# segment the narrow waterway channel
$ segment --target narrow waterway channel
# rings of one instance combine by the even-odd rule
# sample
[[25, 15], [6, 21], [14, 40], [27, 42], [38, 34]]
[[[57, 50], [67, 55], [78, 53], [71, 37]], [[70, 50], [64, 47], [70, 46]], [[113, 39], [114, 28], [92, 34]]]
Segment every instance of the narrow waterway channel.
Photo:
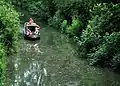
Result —
[[[41, 40], [32, 41], [23, 39], [22, 35], [21, 34], [20, 43], [19, 50], [20, 50], [17, 54], [7, 57], [6, 62], [7, 66], [6, 73], [6, 86], [120, 86], [120, 75], [114, 73], [107, 70], [97, 68], [89, 66], [86, 62], [81, 60], [78, 58], [77, 57], [77, 53], [76, 51], [77, 47], [73, 44], [71, 44], [66, 36], [61, 34], [52, 28], [46, 25], [42, 26], [41, 27]], [[21, 25], [21, 29], [23, 26], [24, 25]]]

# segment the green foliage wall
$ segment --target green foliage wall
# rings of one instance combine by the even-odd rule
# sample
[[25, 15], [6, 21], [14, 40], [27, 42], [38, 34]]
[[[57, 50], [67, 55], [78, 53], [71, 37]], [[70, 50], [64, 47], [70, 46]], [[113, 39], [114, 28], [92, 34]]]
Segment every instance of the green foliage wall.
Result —
[[4, 85], [4, 81], [5, 77], [4, 78], [5, 70], [5, 62], [4, 60], [6, 56], [7, 55], [17, 51], [18, 44], [19, 24], [20, 20], [19, 22], [19, 15], [8, 2], [10, 1], [6, 2], [5, 0], [0, 0], [0, 86], [3, 86]]
[[16, 52], [18, 43], [18, 39], [19, 25], [19, 21], [20, 23], [19, 18], [19, 14], [14, 10], [12, 6], [7, 3], [3, 1], [0, 1], [0, 26], [1, 24], [0, 29], [0, 43], [1, 41], [4, 45], [6, 49], [6, 51], [11, 52]]
[[82, 48], [80, 53], [83, 54], [84, 49], [86, 51], [84, 52], [91, 65], [94, 65], [107, 66], [111, 67], [115, 69], [119, 69], [120, 65], [119, 67], [119, 51], [120, 47], [119, 46], [119, 42], [120, 28], [119, 22], [120, 20], [120, 9], [119, 11], [120, 6], [119, 4], [113, 5], [115, 4], [99, 4], [95, 6], [94, 5], [92, 12], [91, 11], [92, 16], [91, 20], [89, 22], [87, 27], [83, 32], [81, 38], [80, 45], [83, 49], [83, 51], [82, 52]]
[[3, 84], [4, 80], [5, 68], [5, 64], [2, 63], [4, 63], [5, 53], [3, 45], [0, 43], [0, 86], [3, 86], [4, 82]]

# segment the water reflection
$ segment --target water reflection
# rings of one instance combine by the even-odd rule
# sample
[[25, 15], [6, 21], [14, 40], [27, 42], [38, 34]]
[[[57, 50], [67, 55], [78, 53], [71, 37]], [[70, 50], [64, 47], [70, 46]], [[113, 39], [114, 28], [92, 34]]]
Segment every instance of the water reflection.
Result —
[[[33, 61], [28, 67], [24, 69], [25, 70], [20, 72], [18, 71], [16, 71], [15, 80], [13, 86], [45, 86], [42, 84], [46, 84], [44, 83], [46, 79], [45, 79], [47, 76], [47, 72], [46, 68], [45, 68], [41, 65], [42, 64], [36, 61]], [[15, 69], [17, 70], [17, 68]]]

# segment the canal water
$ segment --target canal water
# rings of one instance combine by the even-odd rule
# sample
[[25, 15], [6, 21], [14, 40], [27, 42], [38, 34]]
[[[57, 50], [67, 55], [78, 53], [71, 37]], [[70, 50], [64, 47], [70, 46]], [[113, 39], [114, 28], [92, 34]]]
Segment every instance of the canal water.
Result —
[[[70, 42], [68, 38], [65, 35], [61, 34], [54, 29], [46, 25], [42, 25], [40, 22], [39, 24], [41, 27], [41, 40], [29, 41], [31, 40], [24, 40], [22, 36], [22, 34], [20, 38], [19, 52], [17, 54], [13, 55], [7, 57], [6, 62], [7, 66], [6, 67], [6, 81], [5, 85], [8, 86], [120, 86], [120, 75], [109, 71], [110, 70], [104, 69], [96, 68], [88, 65], [87, 62], [84, 61], [79, 58], [78, 59], [77, 50], [77, 46], [71, 43]], [[23, 23], [21, 26], [21, 33], [23, 28]]]

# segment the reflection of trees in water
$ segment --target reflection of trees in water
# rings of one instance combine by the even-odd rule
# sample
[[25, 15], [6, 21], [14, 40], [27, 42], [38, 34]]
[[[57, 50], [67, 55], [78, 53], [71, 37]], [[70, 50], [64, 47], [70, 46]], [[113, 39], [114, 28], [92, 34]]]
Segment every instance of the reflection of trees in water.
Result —
[[14, 86], [44, 86], [45, 85], [45, 81], [47, 77], [47, 72], [45, 68], [42, 66], [44, 65], [42, 65], [38, 62], [34, 61], [36, 62], [32, 62], [27, 69], [24, 70], [23, 74], [19, 75], [21, 74], [16, 74], [15, 78], [15, 82]]

